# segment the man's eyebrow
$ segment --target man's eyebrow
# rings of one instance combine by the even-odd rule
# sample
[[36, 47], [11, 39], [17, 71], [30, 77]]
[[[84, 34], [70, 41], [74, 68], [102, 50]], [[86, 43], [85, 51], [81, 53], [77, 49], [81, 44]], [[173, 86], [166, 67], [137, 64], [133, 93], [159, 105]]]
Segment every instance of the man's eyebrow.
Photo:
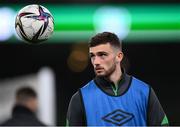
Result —
[[90, 52], [89, 55], [90, 56], [94, 55], [94, 53]]
[[97, 54], [103, 54], [101, 53], [106, 54], [107, 54], [109, 53], [104, 51], [100, 51], [95, 53], [91, 52], [88, 54], [92, 55]]
[[99, 53], [108, 53], [105, 51], [98, 51], [100, 52], [96, 52]]

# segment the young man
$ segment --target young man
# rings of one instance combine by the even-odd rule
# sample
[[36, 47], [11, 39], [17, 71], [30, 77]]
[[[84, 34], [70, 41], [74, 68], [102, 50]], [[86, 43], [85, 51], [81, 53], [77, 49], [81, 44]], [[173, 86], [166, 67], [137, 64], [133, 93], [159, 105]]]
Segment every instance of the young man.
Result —
[[168, 121], [166, 116], [153, 90], [149, 85], [138, 79], [125, 73], [122, 68], [121, 64], [123, 57], [122, 47], [121, 43], [118, 38], [114, 33], [107, 32], [103, 32], [96, 35], [90, 40], [89, 48], [90, 58], [95, 71], [96, 77], [77, 92], [72, 96], [69, 106], [67, 116], [67, 124], [70, 126], [85, 126], [83, 125], [92, 126], [143, 126], [168, 125]]
[[16, 102], [14, 107], [13, 108], [12, 114], [12, 118], [8, 119], [8, 120], [1, 124], [1, 126], [44, 126], [44, 124], [38, 120], [35, 114], [35, 113], [37, 110], [37, 105], [38, 107], [37, 100], [37, 95], [35, 91], [29, 87], [25, 87], [18, 89], [16, 93]]

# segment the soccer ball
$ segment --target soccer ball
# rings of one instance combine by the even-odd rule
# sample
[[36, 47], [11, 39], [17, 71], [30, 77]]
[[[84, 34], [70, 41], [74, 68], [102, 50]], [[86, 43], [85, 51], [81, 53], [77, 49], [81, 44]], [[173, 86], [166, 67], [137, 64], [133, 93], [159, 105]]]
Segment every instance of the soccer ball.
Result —
[[35, 5], [30, 5], [26, 6], [19, 11], [16, 17], [15, 22], [15, 27], [16, 31], [20, 38], [31, 44], [37, 44], [41, 43], [41, 42], [46, 40], [52, 35], [54, 28], [54, 20], [52, 15], [49, 11], [49, 10], [44, 7], [40, 5], [37, 5], [33, 4]]

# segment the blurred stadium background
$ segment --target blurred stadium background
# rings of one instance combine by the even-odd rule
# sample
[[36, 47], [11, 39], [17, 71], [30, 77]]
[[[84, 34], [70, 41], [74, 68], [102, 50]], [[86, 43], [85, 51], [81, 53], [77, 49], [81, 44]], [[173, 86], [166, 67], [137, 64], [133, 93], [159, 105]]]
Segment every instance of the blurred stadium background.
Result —
[[[180, 72], [180, 61], [178, 56], [180, 53], [180, 3], [173, 0], [166, 1], [162, 0], [146, 0], [146, 2], [139, 0], [126, 2], [125, 0], [120, 1], [114, 0], [60, 0], [46, 0], [35, 2], [29, 0], [23, 1], [9, 0], [0, 2], [0, 122], [8, 117], [14, 101], [13, 94], [16, 89], [24, 85], [30, 85], [38, 91], [39, 95], [39, 110], [38, 115], [43, 122], [52, 125], [65, 125], [65, 120], [67, 108], [71, 97], [77, 90], [94, 77], [92, 67], [89, 63], [87, 42], [91, 36], [98, 32], [105, 31], [113, 31], [119, 35], [123, 40], [123, 49], [127, 59], [127, 63], [128, 73], [137, 77], [150, 84], [154, 89], [169, 119], [171, 125], [180, 125], [180, 104], [179, 100], [180, 94], [179, 90], [180, 86], [179, 82]], [[14, 28], [14, 21], [17, 11], [23, 7], [30, 4], [41, 4], [50, 10], [54, 17], [55, 23], [55, 30], [53, 36], [43, 44], [39, 45], [30, 45], [26, 44], [17, 38]]]

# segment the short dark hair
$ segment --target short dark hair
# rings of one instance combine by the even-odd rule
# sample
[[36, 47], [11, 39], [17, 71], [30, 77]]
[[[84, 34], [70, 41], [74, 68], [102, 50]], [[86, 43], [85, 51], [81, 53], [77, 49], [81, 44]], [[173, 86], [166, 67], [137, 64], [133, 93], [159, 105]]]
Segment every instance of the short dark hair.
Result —
[[26, 101], [31, 98], [37, 98], [37, 94], [32, 88], [28, 87], [23, 87], [21, 88], [16, 91], [16, 97], [17, 101], [24, 102], [22, 101]]
[[93, 47], [101, 44], [111, 43], [109, 44], [116, 48], [120, 48], [118, 49], [122, 50], [122, 42], [121, 42], [116, 34], [109, 32], [101, 32], [103, 33], [99, 33], [92, 37], [89, 43], [89, 47]]

